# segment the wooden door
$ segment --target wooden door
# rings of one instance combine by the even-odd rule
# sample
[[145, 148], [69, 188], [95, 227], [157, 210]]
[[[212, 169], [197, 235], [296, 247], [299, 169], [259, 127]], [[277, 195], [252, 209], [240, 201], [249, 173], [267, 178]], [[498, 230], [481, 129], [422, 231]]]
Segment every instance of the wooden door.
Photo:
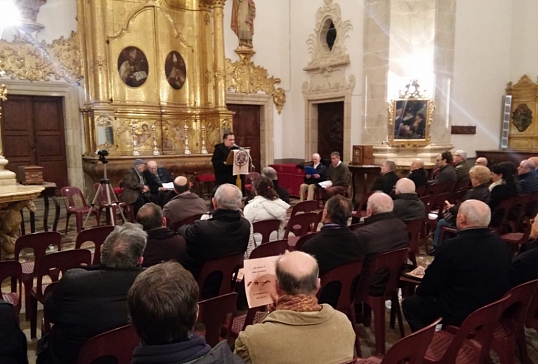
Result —
[[2, 133], [2, 138], [4, 153], [9, 162], [6, 168], [16, 173], [19, 166], [37, 165], [43, 167], [43, 176], [45, 181], [57, 183], [58, 189], [68, 185], [64, 128], [63, 99], [59, 97], [51, 97], [16, 95], [9, 95], [7, 101], [3, 102]]
[[321, 158], [330, 160], [330, 154], [334, 151], [339, 152], [342, 159], [343, 151], [343, 126], [344, 104], [343, 102], [334, 102], [318, 104], [318, 145], [317, 152], [320, 154]]
[[235, 137], [235, 143], [240, 146], [251, 147], [250, 152], [256, 172], [260, 172], [261, 157], [260, 128], [260, 106], [256, 105], [228, 104], [227, 106], [229, 110], [235, 112], [233, 119], [233, 129]]

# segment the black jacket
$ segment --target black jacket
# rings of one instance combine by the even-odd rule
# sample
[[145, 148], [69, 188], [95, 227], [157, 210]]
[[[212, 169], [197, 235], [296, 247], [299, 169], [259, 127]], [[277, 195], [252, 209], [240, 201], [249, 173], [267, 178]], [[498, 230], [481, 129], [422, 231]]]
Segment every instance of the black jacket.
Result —
[[181, 236], [175, 233], [167, 227], [160, 227], [146, 231], [148, 235], [147, 243], [143, 255], [144, 258], [142, 266], [145, 267], [149, 267], [160, 263], [166, 261], [174, 260], [184, 266], [187, 264], [186, 240]]
[[321, 182], [326, 181], [328, 176], [328, 171], [326, 166], [321, 163], [319, 163], [317, 167], [315, 169], [317, 173], [315, 173], [320, 175], [320, 178], [317, 179], [312, 176], [310, 178], [306, 178], [306, 172], [304, 178], [304, 183], [309, 184], [315, 184]]
[[450, 164], [448, 164], [441, 168], [438, 175], [434, 182], [435, 184], [441, 183], [452, 182], [456, 182], [457, 178], [455, 170]]
[[533, 171], [528, 173], [519, 175], [519, 179], [522, 192], [522, 193], [527, 194], [538, 192], [538, 173]]
[[394, 172], [387, 172], [387, 173], [381, 176], [377, 179], [375, 180], [373, 185], [371, 189], [369, 190], [374, 191], [381, 191], [387, 194], [391, 193], [399, 178]]
[[14, 306], [0, 299], [0, 363], [5, 364], [28, 364], [27, 351], [27, 341], [26, 337], [19, 327], [19, 325], [16, 319]]
[[406, 177], [411, 180], [415, 183], [415, 187], [417, 188], [422, 186], [427, 185], [428, 181], [427, 172], [423, 169], [425, 168], [421, 168], [414, 170]]
[[232, 147], [230, 149], [225, 146], [224, 143], [220, 143], [215, 146], [213, 155], [211, 161], [213, 165], [216, 182], [216, 186], [227, 183], [235, 184], [237, 178], [233, 176], [233, 166], [223, 164], [226, 162], [228, 155], [230, 151], [237, 148]]
[[290, 203], [290, 199], [289, 192], [284, 188], [280, 186], [278, 180], [272, 180], [274, 188], [278, 195], [279, 195], [280, 199], [289, 204]]
[[467, 200], [473, 199], [481, 201], [488, 204], [490, 195], [489, 187], [486, 183], [475, 187], [471, 190], [467, 191], [462, 200], [462, 201], [455, 205], [450, 208], [449, 211], [455, 219], [459, 210], [461, 203]]
[[396, 194], [394, 197], [394, 205], [393, 212], [394, 216], [405, 222], [416, 220], [421, 218], [425, 218], [425, 208], [424, 204], [418, 197], [417, 193], [409, 193], [405, 194]]

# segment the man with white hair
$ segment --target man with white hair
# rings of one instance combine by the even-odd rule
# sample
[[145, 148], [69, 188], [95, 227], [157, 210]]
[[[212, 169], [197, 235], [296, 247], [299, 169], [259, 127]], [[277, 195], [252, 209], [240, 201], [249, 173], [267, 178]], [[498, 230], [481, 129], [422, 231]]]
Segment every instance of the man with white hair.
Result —
[[410, 168], [410, 172], [407, 178], [413, 181], [416, 189], [417, 188], [427, 185], [428, 181], [428, 174], [424, 167], [424, 163], [421, 159], [417, 158], [412, 161]]
[[158, 202], [161, 207], [163, 206], [171, 200], [175, 192], [169, 190], [165, 187], [163, 187], [163, 183], [168, 183], [173, 181], [173, 177], [167, 169], [163, 167], [159, 167], [156, 161], [152, 160], [147, 163], [147, 169], [144, 173], [144, 177], [147, 183], [151, 193]]
[[439, 247], [434, 260], [427, 269], [421, 282], [416, 291], [416, 296], [407, 297], [403, 303], [403, 310], [412, 331], [416, 331], [430, 324], [438, 317], [443, 317], [442, 324], [459, 326], [469, 314], [477, 309], [498, 299], [509, 289], [509, 272], [511, 264], [511, 258], [508, 248], [500, 236], [491, 232], [488, 228], [491, 216], [491, 212], [487, 204], [481, 201], [471, 199], [462, 203], [458, 211], [456, 222], [459, 235], [446, 241]]
[[[371, 195], [367, 202], [367, 216], [365, 219], [365, 226], [356, 231], [359, 237], [359, 241], [363, 249], [365, 256], [365, 266], [369, 265], [376, 255], [382, 253], [397, 249], [408, 247], [409, 243], [407, 228], [406, 224], [393, 215], [393, 200], [387, 194], [379, 192]], [[370, 294], [381, 294], [387, 281], [383, 276], [373, 284], [370, 290]]]
[[285, 202], [289, 204], [290, 202], [289, 192], [284, 188], [280, 186], [279, 186], [277, 173], [275, 169], [271, 167], [266, 167], [261, 171], [261, 175], [266, 177], [270, 179], [273, 183], [273, 187], [281, 199]]
[[327, 169], [321, 162], [321, 156], [317, 153], [312, 154], [312, 166], [315, 170], [315, 173], [305, 173], [304, 179], [304, 183], [300, 187], [300, 201], [303, 202], [305, 193], [307, 193], [307, 200], [314, 200], [315, 192], [317, 188], [317, 184], [327, 180]]
[[467, 157], [467, 153], [463, 150], [458, 150], [454, 153], [453, 158], [453, 160], [455, 164], [455, 169], [457, 180], [458, 181], [462, 180], [463, 179], [469, 179], [469, 173], [470, 167], [466, 162]]
[[396, 174], [396, 163], [390, 160], [387, 160], [382, 163], [381, 170], [381, 176], [375, 180], [371, 188], [371, 191], [381, 191], [387, 194], [391, 194], [394, 187], [399, 178]]
[[488, 160], [484, 157], [480, 157], [475, 160], [475, 165], [481, 165], [487, 167], [488, 163]]
[[407, 178], [403, 178], [397, 181], [395, 188], [393, 215], [404, 222], [425, 218], [425, 207], [423, 202], [419, 199], [415, 189], [415, 185], [413, 181]]

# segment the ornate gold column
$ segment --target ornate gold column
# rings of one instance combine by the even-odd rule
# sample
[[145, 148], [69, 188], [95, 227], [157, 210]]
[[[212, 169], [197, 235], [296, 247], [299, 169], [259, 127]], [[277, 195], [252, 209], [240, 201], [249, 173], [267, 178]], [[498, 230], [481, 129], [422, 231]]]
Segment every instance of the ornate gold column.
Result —
[[[109, 100], [110, 98], [108, 77], [107, 44], [106, 33], [102, 31], [93, 31], [91, 39], [91, 63], [90, 68], [92, 72], [92, 79], [94, 83], [94, 86], [89, 89], [94, 91], [92, 101], [97, 100]], [[107, 22], [107, 0], [93, 0], [94, 4], [91, 12], [92, 24], [102, 24], [104, 27]]]
[[224, 16], [223, 12], [224, 8], [225, 0], [214, 0], [213, 4], [214, 14], [213, 18], [214, 32], [214, 49], [215, 69], [214, 67], [216, 84], [215, 91], [216, 92], [215, 99], [215, 107], [220, 110], [227, 110], [225, 97], [226, 91], [226, 82], [225, 59], [224, 36], [223, 22]]

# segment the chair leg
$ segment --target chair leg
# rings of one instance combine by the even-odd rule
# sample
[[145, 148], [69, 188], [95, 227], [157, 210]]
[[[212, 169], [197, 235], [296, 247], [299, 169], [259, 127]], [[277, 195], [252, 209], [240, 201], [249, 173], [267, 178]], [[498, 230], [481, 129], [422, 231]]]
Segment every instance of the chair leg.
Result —
[[518, 329], [516, 333], [516, 344], [518, 348], [520, 362], [523, 364], [533, 364], [528, 355], [527, 348], [527, 347], [524, 330]]
[[80, 233], [82, 230], [82, 213], [78, 212], [76, 214], [76, 221], [77, 229], [77, 233]]
[[397, 294], [396, 297], [392, 299], [391, 310], [394, 308], [396, 309], [396, 314], [398, 321], [401, 338], [404, 338], [405, 336], [402, 313], [398, 297], [397, 298]]
[[353, 329], [355, 333], [355, 344], [356, 356], [361, 357], [362, 357], [361, 349], [360, 344], [359, 334], [357, 326], [354, 306], [353, 303], [350, 307], [350, 312], [349, 317], [352, 324], [353, 325]]
[[31, 318], [31, 307], [30, 300], [31, 290], [33, 283], [33, 277], [27, 281], [23, 281], [24, 290], [25, 306], [25, 312], [26, 310], [25, 317], [26, 321], [29, 321]]
[[67, 212], [66, 221], [65, 235], [67, 235], [68, 231], [69, 221], [69, 219], [71, 215], [68, 213]]
[[374, 316], [375, 337], [376, 355], [385, 355], [385, 312], [384, 299], [375, 297], [371, 302], [372, 309]]
[[31, 295], [26, 299], [30, 301], [31, 312], [30, 313], [30, 319], [31, 339], [32, 339], [36, 338], [37, 330], [37, 301], [33, 295]]

